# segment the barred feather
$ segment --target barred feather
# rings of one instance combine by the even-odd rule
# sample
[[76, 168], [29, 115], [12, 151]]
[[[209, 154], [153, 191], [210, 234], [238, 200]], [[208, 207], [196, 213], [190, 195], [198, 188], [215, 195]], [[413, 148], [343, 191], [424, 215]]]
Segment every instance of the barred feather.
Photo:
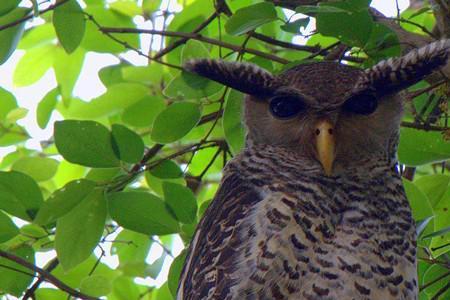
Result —
[[439, 68], [446, 65], [450, 51], [450, 38], [432, 43], [428, 45], [411, 51], [404, 56], [397, 58], [392, 58], [382, 61], [365, 71], [367, 78], [367, 84], [373, 87], [382, 94], [386, 94], [396, 92], [406, 87], [416, 83]]
[[267, 71], [253, 64], [241, 62], [230, 62], [221, 60], [199, 59], [195, 59], [185, 63], [184, 68], [188, 71], [213, 80], [240, 91], [244, 93], [256, 96], [262, 96], [267, 97], [273, 94], [273, 93], [279, 85], [275, 77]]

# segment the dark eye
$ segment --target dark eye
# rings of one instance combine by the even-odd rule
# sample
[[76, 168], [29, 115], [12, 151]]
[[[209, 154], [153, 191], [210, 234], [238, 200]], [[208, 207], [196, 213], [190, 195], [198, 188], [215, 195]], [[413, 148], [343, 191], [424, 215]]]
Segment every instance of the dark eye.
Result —
[[282, 119], [286, 119], [291, 118], [298, 114], [298, 113], [306, 107], [298, 98], [292, 97], [279, 96], [271, 99], [270, 102], [270, 110], [273, 115], [277, 118]]
[[345, 111], [363, 115], [367, 115], [371, 114], [376, 110], [378, 106], [378, 102], [377, 98], [373, 95], [369, 94], [360, 94], [362, 95], [357, 95], [350, 98], [344, 103], [343, 108]]

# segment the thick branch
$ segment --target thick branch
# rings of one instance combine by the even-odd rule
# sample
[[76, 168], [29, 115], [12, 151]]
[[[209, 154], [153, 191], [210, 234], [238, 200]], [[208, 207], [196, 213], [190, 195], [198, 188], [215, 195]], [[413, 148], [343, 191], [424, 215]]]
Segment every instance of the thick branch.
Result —
[[[26, 292], [24, 296], [23, 295], [22, 300], [26, 300], [30, 298], [33, 299], [34, 299], [34, 293], [45, 280], [46, 279], [42, 276], [37, 279], [37, 280]], [[52, 271], [58, 266], [59, 262], [57, 258], [53, 258], [55, 259], [51, 260], [47, 267], [46, 266], [45, 271], [50, 273]]]
[[96, 300], [99, 298], [92, 297], [78, 291], [68, 286], [50, 273], [45, 270], [38, 267], [22, 258], [15, 255], [6, 251], [0, 250], [0, 256], [16, 263], [24, 267], [37, 273], [42, 277], [48, 282], [54, 285], [61, 290], [75, 297], [82, 299], [92, 300]]

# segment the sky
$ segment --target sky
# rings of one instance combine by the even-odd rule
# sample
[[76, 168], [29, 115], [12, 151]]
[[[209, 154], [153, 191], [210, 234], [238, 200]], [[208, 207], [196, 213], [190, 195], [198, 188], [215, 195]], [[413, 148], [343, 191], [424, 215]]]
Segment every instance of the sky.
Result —
[[[36, 117], [36, 107], [39, 102], [47, 92], [56, 87], [56, 81], [52, 70], [50, 70], [37, 82], [31, 86], [23, 87], [18, 87], [13, 84], [13, 74], [15, 67], [19, 60], [23, 56], [24, 51], [18, 50], [11, 56], [7, 62], [0, 66], [0, 87], [12, 92], [16, 97], [20, 107], [28, 109], [28, 115], [18, 123], [24, 126], [32, 137], [25, 145], [29, 148], [40, 150], [40, 142], [51, 138], [53, 130], [52, 123], [61, 118], [57, 113], [53, 113], [49, 126], [45, 129], [41, 129], [37, 126]], [[97, 74], [100, 69], [106, 66], [119, 63], [118, 59], [112, 55], [99, 54], [95, 53], [88, 53], [86, 57], [85, 63], [77, 83], [74, 90], [74, 96], [87, 100], [97, 97], [106, 91]], [[373, 0], [371, 5], [387, 16], [395, 16], [397, 12], [396, 2], [391, 0]], [[140, 279], [138, 283], [159, 285], [166, 280], [168, 269], [171, 259], [168, 259], [160, 275], [156, 281], [147, 279], [145, 281]], [[145, 59], [132, 52], [125, 53], [126, 59], [138, 65], [146, 63]], [[154, 245], [147, 260], [150, 264], [161, 254], [162, 248], [157, 245]], [[55, 253], [41, 253], [37, 255], [37, 261], [39, 266], [43, 266]], [[176, 4], [176, 0], [165, 0], [162, 5], [163, 8], [169, 7], [172, 10], [178, 10], [181, 8]], [[6, 154], [16, 149], [12, 146], [10, 147], [0, 147], [0, 160]], [[101, 260], [114, 268], [118, 265], [117, 257], [108, 257], [107, 261]], [[401, 11], [407, 8], [409, 4], [409, 0], [398, 0], [398, 4]], [[179, 238], [176, 243], [174, 254], [176, 255], [181, 251], [182, 247], [181, 241]], [[142, 18], [136, 18], [135, 21], [141, 28], [149, 28], [148, 24], [143, 23]], [[32, 26], [40, 23], [43, 21], [36, 20], [26, 26]], [[161, 29], [161, 24], [156, 24], [156, 29]], [[143, 40], [143, 44], [148, 43], [148, 40]], [[99, 251], [95, 254], [99, 255]]]

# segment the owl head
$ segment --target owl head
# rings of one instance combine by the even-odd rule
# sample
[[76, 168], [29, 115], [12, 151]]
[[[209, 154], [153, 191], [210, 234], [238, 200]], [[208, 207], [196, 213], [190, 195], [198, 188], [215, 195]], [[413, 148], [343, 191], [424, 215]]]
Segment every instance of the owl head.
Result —
[[192, 60], [185, 64], [185, 69], [218, 82], [247, 94], [245, 101], [245, 116], [244, 121], [248, 130], [247, 145], [267, 145], [286, 148], [300, 157], [320, 162], [325, 173], [329, 175], [335, 170], [344, 168], [350, 164], [360, 164], [365, 161], [377, 159], [392, 161], [395, 157], [402, 111], [402, 98], [399, 92], [422, 79], [446, 63], [450, 49], [450, 40], [442, 40], [412, 51], [404, 56], [383, 61], [368, 69], [361, 69], [335, 62], [317, 62], [301, 64], [275, 75], [253, 64], [204, 59]]

